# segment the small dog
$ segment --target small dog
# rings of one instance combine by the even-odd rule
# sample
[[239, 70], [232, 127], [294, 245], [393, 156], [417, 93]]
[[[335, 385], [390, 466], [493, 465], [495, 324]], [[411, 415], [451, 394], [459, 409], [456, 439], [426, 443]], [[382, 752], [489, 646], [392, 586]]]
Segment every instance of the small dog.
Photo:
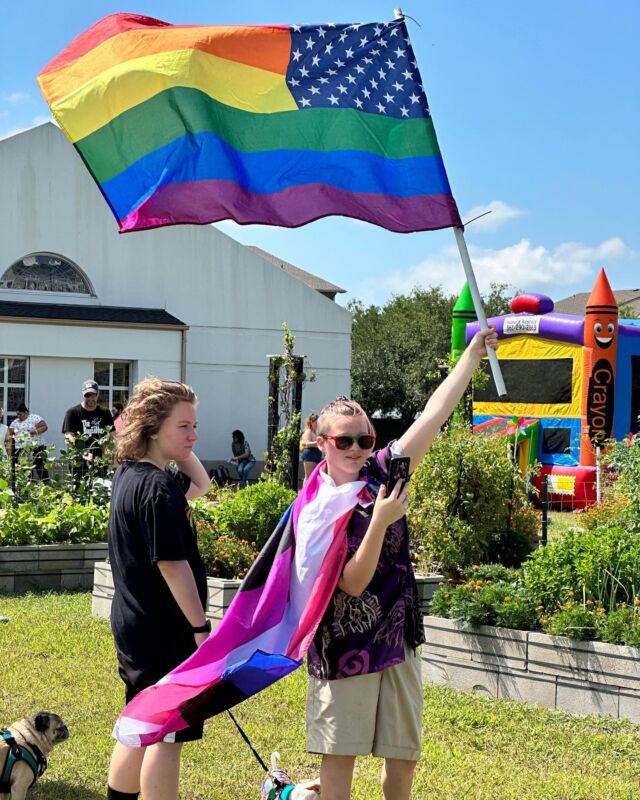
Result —
[[263, 780], [261, 792], [261, 800], [317, 800], [320, 796], [320, 784], [319, 779], [298, 784], [294, 784], [286, 772], [278, 768], [280, 753], [274, 752], [271, 756], [271, 769]]
[[[39, 712], [31, 717], [19, 720], [7, 728], [0, 729], [0, 786], [10, 789], [9, 793], [0, 793], [0, 800], [24, 800], [29, 789], [47, 767], [46, 757], [55, 745], [69, 738], [69, 731], [60, 716], [48, 712]], [[6, 734], [10, 734], [9, 741]]]

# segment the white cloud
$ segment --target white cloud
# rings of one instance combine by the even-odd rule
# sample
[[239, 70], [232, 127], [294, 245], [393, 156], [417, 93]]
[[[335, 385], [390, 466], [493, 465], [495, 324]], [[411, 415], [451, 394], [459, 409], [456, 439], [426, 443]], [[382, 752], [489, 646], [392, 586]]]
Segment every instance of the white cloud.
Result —
[[12, 105], [27, 101], [32, 99], [30, 94], [26, 92], [17, 91], [9, 93], [3, 95], [4, 100]]
[[[614, 237], [593, 247], [577, 242], [564, 243], [551, 250], [541, 246], [533, 246], [529, 240], [523, 239], [517, 243], [500, 249], [484, 248], [472, 245], [469, 250], [480, 292], [488, 291], [491, 283], [505, 284], [521, 290], [538, 291], [557, 297], [559, 288], [572, 287], [590, 277], [594, 277], [603, 260], [606, 264], [633, 256], [633, 252], [620, 238]], [[445, 292], [455, 294], [462, 288], [465, 278], [457, 248], [453, 244], [442, 249], [419, 264], [388, 273], [384, 278], [372, 279], [353, 287], [351, 294], [367, 303], [382, 303], [393, 294], [405, 294], [417, 287], [441, 286]]]
[[[475, 220], [472, 224], [472, 229], [474, 233], [484, 231], [494, 231], [505, 223], [512, 219], [523, 216], [526, 212], [520, 209], [512, 207], [500, 200], [493, 200], [486, 204], [476, 206], [470, 209], [462, 215], [463, 221]], [[479, 219], [474, 219], [478, 217], [482, 217]]]

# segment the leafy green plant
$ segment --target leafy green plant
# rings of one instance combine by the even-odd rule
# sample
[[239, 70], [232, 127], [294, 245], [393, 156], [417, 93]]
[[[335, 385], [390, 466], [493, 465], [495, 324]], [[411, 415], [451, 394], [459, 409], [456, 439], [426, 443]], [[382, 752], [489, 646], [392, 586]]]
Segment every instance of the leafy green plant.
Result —
[[640, 582], [640, 534], [617, 528], [601, 528], [596, 530], [571, 531], [531, 555], [523, 565], [524, 583], [534, 601], [548, 609], [558, 608], [568, 597], [570, 592], [610, 611], [622, 602], [631, 602], [637, 595]]
[[637, 605], [633, 606], [625, 605], [599, 617], [596, 634], [598, 639], [605, 642], [640, 647], [640, 600], [636, 599]]
[[8, 506], [0, 510], [0, 545], [29, 545], [72, 542], [76, 543], [105, 541], [107, 537], [108, 510], [102, 506], [77, 504], [68, 495], [59, 497], [56, 502], [44, 513], [27, 502]]
[[432, 614], [462, 621], [475, 625], [494, 625], [524, 630], [534, 629], [537, 622], [537, 612], [531, 599], [519, 581], [520, 575], [517, 571], [505, 568], [500, 565], [473, 566], [463, 583], [455, 585], [448, 581], [442, 583], [435, 593], [430, 610]]
[[226, 534], [249, 543], [257, 550], [261, 549], [273, 531], [285, 511], [297, 496], [294, 491], [274, 483], [260, 482], [239, 491], [227, 490], [223, 493], [219, 493], [217, 502], [200, 501], [192, 504], [195, 511], [195, 519], [204, 521], [217, 535]]
[[427, 571], [436, 568], [449, 572], [462, 572], [472, 563], [487, 562], [499, 555], [510, 565], [518, 566], [532, 549], [538, 530], [538, 517], [527, 499], [528, 483], [514, 468], [503, 436], [479, 436], [458, 420], [446, 431], [437, 436], [427, 456], [413, 475], [410, 486], [411, 501], [408, 516], [415, 551], [419, 554]]
[[559, 636], [566, 636], [578, 640], [590, 640], [595, 638], [598, 614], [605, 611], [594, 610], [574, 601], [568, 601], [564, 606], [549, 616], [541, 619], [543, 630], [550, 635]]
[[230, 579], [240, 579], [244, 577], [255, 559], [257, 553], [250, 543], [226, 534], [219, 534], [205, 523], [201, 522], [198, 525], [198, 546], [205, 565], [207, 575], [215, 577]]
[[290, 488], [298, 488], [298, 448], [300, 437], [300, 407], [302, 386], [306, 381], [313, 382], [316, 377], [315, 373], [306, 374], [303, 369], [304, 357], [294, 355], [295, 338], [286, 323], [282, 323], [284, 354], [270, 358], [269, 391], [269, 426], [274, 425], [276, 429], [271, 441], [269, 451], [265, 455], [265, 468], [261, 477], [263, 481], [274, 483]]

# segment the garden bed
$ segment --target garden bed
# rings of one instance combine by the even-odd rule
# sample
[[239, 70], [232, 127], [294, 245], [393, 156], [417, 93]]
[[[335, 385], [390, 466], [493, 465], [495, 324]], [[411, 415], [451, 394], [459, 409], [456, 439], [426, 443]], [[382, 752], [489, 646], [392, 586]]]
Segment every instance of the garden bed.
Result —
[[0, 547], [0, 593], [19, 594], [34, 590], [90, 589], [93, 585], [94, 563], [103, 561], [107, 554], [107, 543], [52, 544]]
[[579, 714], [594, 714], [616, 718], [625, 718], [640, 724], [640, 648], [596, 642], [585, 642], [536, 632], [486, 626], [473, 626], [440, 617], [426, 616], [425, 621], [426, 642], [422, 653], [424, 677], [432, 684], [480, 693], [496, 698], [516, 700]]
[[[213, 577], [208, 577], [208, 602], [206, 612], [207, 618], [211, 620], [213, 629], [219, 623], [241, 584], [241, 580], [232, 580]], [[112, 598], [114, 590], [110, 564], [107, 562], [95, 563], [92, 604], [92, 615], [98, 617], [109, 618]], [[422, 611], [425, 613], [434, 591], [442, 580], [442, 575], [416, 576]]]

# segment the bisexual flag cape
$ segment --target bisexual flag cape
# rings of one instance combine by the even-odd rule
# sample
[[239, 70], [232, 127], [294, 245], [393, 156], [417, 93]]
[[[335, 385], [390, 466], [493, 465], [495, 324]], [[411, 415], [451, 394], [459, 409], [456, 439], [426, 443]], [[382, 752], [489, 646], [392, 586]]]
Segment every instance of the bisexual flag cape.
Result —
[[247, 575], [219, 626], [194, 654], [156, 684], [140, 693], [126, 706], [114, 728], [114, 737], [127, 746], [147, 746], [162, 740], [173, 741], [176, 732], [228, 709], [269, 686], [299, 667], [338, 582], [346, 555], [348, 522], [359, 499], [369, 499], [365, 480], [337, 486], [321, 477], [322, 462], [314, 471], [303, 489], [283, 517]]

